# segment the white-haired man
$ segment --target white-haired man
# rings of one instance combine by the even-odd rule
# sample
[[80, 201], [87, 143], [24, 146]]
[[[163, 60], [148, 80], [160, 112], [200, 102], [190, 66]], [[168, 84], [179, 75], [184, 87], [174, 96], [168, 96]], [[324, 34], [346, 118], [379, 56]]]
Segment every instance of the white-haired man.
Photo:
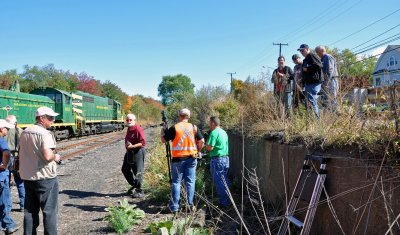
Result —
[[322, 69], [324, 74], [324, 81], [322, 85], [323, 87], [324, 95], [323, 97], [325, 106], [330, 110], [335, 111], [337, 104], [338, 82], [338, 78], [337, 63], [335, 58], [331, 55], [327, 53], [324, 46], [320, 45], [321, 46], [317, 46], [315, 50], [317, 54], [321, 59], [323, 65]]
[[190, 110], [184, 108], [179, 111], [179, 122], [167, 130], [162, 129], [161, 136], [161, 140], [164, 144], [168, 141], [172, 141], [171, 154], [172, 154], [171, 167], [172, 180], [171, 187], [171, 199], [169, 205], [169, 209], [174, 213], [178, 212], [179, 207], [181, 183], [182, 179], [185, 181], [187, 198], [187, 202], [190, 208], [194, 209], [193, 203], [195, 187], [197, 159], [196, 159], [198, 152], [204, 146], [204, 139], [200, 131], [197, 127], [189, 122], [190, 114]]
[[128, 114], [126, 117], [126, 124], [128, 128], [127, 133], [125, 137], [125, 143], [126, 153], [124, 157], [123, 164], [121, 170], [124, 176], [127, 181], [131, 186], [127, 193], [131, 194], [135, 188], [135, 191], [132, 197], [139, 198], [144, 196], [143, 190], [142, 188], [143, 184], [144, 164], [146, 139], [143, 129], [136, 123], [136, 118], [134, 114]]
[[[24, 212], [24, 208], [25, 192], [24, 183], [20, 176], [18, 167], [19, 165], [19, 158], [18, 154], [19, 144], [19, 139], [21, 134], [23, 130], [18, 127], [17, 120], [15, 115], [8, 115], [5, 120], [14, 126], [15, 128], [10, 129], [7, 135], [7, 140], [12, 160], [9, 165], [10, 174], [9, 178], [11, 183], [11, 176], [13, 176], [15, 184], [17, 187], [19, 197], [20, 207], [20, 211]], [[7, 210], [11, 211], [12, 207], [12, 198], [10, 192], [10, 202]]]
[[24, 222], [24, 234], [36, 234], [39, 223], [39, 211], [42, 209], [44, 234], [57, 234], [57, 224], [58, 202], [59, 187], [57, 175], [57, 164], [61, 159], [60, 155], [55, 153], [56, 143], [55, 139], [51, 131], [47, 130], [53, 123], [59, 114], [54, 112], [50, 107], [39, 107], [35, 113], [36, 119], [36, 124], [28, 127], [22, 132], [20, 139], [20, 148], [19, 152], [20, 160], [20, 173], [21, 177], [24, 181], [25, 187], [25, 199]]

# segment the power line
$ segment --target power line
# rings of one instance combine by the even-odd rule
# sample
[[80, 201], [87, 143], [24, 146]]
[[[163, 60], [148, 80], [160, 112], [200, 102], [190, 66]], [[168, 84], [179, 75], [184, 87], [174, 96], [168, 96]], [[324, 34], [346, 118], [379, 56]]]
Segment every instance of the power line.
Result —
[[282, 48], [282, 46], [288, 46], [288, 43], [273, 43], [274, 46], [279, 46], [279, 56], [282, 56], [281, 50]]
[[350, 49], [352, 51], [357, 48], [363, 45], [364, 45], [369, 42], [379, 37], [392, 30], [398, 27], [399, 25], [400, 27], [400, 24], [399, 24], [395, 26], [376, 36], [365, 42], [358, 45], [357, 46]]
[[311, 19], [307, 21], [302, 25], [301, 26], [296, 28], [296, 30], [292, 31], [281, 37], [276, 40], [279, 41], [292, 37], [288, 37], [291, 35], [294, 36], [298, 33], [302, 31], [303, 29], [312, 25], [320, 20], [320, 18], [331, 12], [335, 12], [336, 9], [341, 6], [341, 1], [335, 1], [334, 4], [331, 5], [324, 10], [319, 14], [315, 16]]
[[346, 39], [362, 31], [379, 22], [400, 11], [400, 8], [391, 13], [375, 21], [359, 30], [348, 35], [328, 45], [333, 45]]
[[[310, 34], [310, 33], [315, 31], [315, 30], [319, 29], [329, 23], [337, 18], [342, 15], [346, 13], [352, 9], [357, 5], [363, 1], [364, 0], [360, 0], [358, 1], [349, 7], [339, 13], [333, 17], [332, 17], [323, 23], [311, 30], [297, 37], [298, 38], [304, 37], [306, 35]], [[290, 43], [294, 41], [295, 40], [292, 40], [288, 42]]]
[[352, 52], [356, 55], [361, 54], [363, 53], [371, 50], [386, 44], [397, 40], [400, 38], [400, 33], [398, 33], [382, 40], [372, 44], [359, 50], [355, 52]]

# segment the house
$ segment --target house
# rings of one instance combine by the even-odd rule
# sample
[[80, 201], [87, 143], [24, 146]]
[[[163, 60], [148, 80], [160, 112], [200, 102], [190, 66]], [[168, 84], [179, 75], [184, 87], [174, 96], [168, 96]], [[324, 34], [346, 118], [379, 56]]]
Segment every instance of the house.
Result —
[[400, 82], [400, 45], [389, 45], [385, 50], [378, 60], [376, 64], [373, 76], [374, 87], [379, 87], [392, 85], [396, 80]]

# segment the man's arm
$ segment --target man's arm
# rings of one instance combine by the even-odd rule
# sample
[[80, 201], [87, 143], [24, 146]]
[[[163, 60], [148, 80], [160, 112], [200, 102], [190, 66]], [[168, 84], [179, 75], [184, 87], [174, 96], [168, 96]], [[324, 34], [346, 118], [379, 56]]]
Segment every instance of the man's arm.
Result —
[[333, 72], [335, 64], [335, 60], [333, 56], [328, 56], [328, 67], [326, 71], [327, 73], [327, 79], [331, 79]]
[[61, 158], [59, 154], [53, 153], [55, 152], [51, 149], [45, 148], [47, 149], [43, 149], [43, 153], [44, 159], [48, 162], [55, 161], [57, 162], [61, 160], [60, 158]]
[[4, 150], [2, 153], [2, 162], [0, 166], [1, 171], [2, 170], [6, 170], [9, 162], [10, 158], [11, 155], [9, 150]]

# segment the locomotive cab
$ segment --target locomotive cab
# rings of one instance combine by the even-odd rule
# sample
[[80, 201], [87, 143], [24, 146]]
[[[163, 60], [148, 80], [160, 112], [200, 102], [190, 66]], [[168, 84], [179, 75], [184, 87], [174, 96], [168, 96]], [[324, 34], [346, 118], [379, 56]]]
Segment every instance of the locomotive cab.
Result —
[[76, 130], [75, 120], [72, 111], [72, 96], [70, 93], [60, 90], [52, 88], [39, 88], [29, 92], [32, 94], [46, 96], [51, 99], [54, 103], [54, 111], [60, 114], [55, 117], [55, 121], [52, 127], [54, 132], [57, 139], [61, 139], [70, 137], [70, 136], [75, 134]]

